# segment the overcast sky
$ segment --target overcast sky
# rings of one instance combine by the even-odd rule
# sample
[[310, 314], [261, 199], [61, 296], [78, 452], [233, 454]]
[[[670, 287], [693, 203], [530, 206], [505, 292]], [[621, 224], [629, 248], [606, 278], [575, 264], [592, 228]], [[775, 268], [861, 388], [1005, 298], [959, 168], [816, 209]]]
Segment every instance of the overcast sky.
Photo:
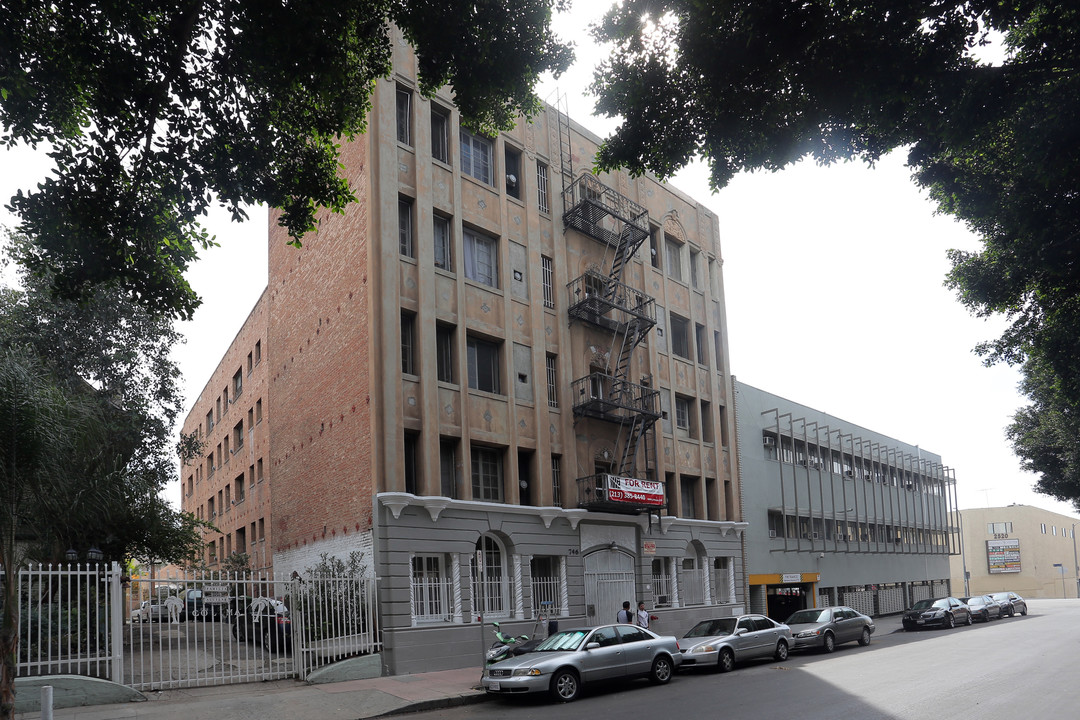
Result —
[[[978, 249], [978, 239], [950, 217], [935, 216], [933, 205], [915, 188], [901, 154], [888, 157], [872, 169], [854, 163], [822, 168], [806, 162], [781, 172], [741, 175], [717, 194], [710, 195], [704, 167], [691, 167], [674, 178], [673, 185], [709, 206], [719, 216], [732, 371], [739, 380], [940, 455], [957, 473], [960, 508], [1028, 504], [1076, 517], [1072, 507], [1033, 492], [1034, 475], [1023, 473], [1003, 434], [1013, 412], [1025, 402], [1017, 391], [1019, 372], [1006, 366], [984, 367], [972, 350], [977, 342], [996, 337], [1005, 324], [973, 318], [943, 286], [948, 248]], [[192, 322], [181, 325], [188, 342], [176, 351], [190, 408], [266, 284], [266, 210], [252, 209], [250, 222], [233, 225], [225, 213], [213, 213], [207, 224], [223, 246], [206, 251], [188, 276], [203, 303]], [[612, 127], [611, 121], [590, 117], [593, 104], [583, 93], [599, 50], [580, 32], [590, 20], [579, 12], [558, 24], [559, 33], [577, 41], [579, 60], [571, 72], [540, 87], [540, 97], [550, 97], [556, 87], [567, 95], [571, 116], [601, 136]], [[32, 188], [48, 169], [38, 156], [26, 150], [0, 153], [0, 197], [6, 201], [17, 188]], [[0, 210], [0, 223], [14, 226], [14, 218]]]

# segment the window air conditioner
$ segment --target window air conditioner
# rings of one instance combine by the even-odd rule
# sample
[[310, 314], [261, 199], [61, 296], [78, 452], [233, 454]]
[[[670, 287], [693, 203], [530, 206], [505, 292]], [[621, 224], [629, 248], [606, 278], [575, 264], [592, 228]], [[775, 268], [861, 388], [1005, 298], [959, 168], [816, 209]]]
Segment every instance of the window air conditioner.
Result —
[[769, 530], [769, 538], [774, 539], [777, 537], [777, 532], [774, 530]]
[[763, 436], [763, 446], [767, 447], [771, 447], [775, 446], [775, 439], [769, 436]]

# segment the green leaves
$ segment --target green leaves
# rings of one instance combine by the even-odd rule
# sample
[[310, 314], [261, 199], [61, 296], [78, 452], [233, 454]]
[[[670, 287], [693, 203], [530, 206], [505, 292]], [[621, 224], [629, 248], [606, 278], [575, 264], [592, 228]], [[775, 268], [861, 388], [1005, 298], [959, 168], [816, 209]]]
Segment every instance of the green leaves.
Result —
[[199, 222], [212, 203], [221, 203], [239, 220], [246, 204], [265, 203], [283, 210], [280, 221], [297, 244], [314, 225], [320, 207], [340, 211], [355, 199], [340, 171], [338, 140], [364, 131], [375, 80], [389, 75], [394, 51], [389, 23], [394, 21], [417, 50], [423, 92], [451, 83], [466, 123], [483, 131], [511, 127], [519, 111], [527, 115], [540, 107], [531, 89], [542, 71], [566, 69], [571, 54], [550, 32], [552, 0], [460, 2], [361, 0], [357, 2], [251, 3], [234, 0], [60, 0], [47, 4], [19, 1], [0, 3], [0, 119], [6, 144], [50, 142], [58, 177], [12, 202], [23, 233], [39, 240], [39, 251], [24, 258], [35, 273], [50, 276], [64, 297], [78, 298], [102, 283], [121, 287], [145, 305], [188, 319], [200, 302], [183, 277], [188, 265], [209, 241]]

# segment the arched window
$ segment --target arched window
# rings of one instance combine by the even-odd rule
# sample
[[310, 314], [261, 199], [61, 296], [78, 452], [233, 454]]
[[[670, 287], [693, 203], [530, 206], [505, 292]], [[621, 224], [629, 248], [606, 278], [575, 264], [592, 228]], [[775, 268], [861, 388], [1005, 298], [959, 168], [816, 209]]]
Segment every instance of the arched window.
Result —
[[471, 560], [473, 608], [475, 614], [482, 612], [487, 616], [502, 617], [509, 617], [509, 607], [507, 585], [507, 575], [504, 558], [505, 554], [500, 543], [494, 536], [482, 535], [476, 543], [476, 549], [483, 559], [483, 565], [478, 567], [476, 554]]

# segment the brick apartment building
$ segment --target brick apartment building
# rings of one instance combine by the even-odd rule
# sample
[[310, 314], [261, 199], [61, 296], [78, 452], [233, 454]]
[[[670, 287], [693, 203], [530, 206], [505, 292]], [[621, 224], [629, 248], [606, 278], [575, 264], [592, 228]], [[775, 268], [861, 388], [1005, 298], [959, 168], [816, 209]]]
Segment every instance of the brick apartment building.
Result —
[[[745, 602], [742, 523], [736, 462], [718, 221], [707, 208], [654, 178], [588, 173], [599, 139], [552, 107], [512, 131], [489, 139], [462, 128], [447, 88], [430, 101], [418, 95], [412, 51], [396, 36], [394, 75], [376, 86], [367, 134], [343, 146], [343, 168], [358, 199], [341, 215], [326, 214], [297, 250], [271, 218], [268, 288], [190, 416], [184, 430], [202, 425], [264, 329], [261, 358], [234, 404], [265, 398], [265, 423], [256, 425], [250, 451], [267, 462], [237, 508], [272, 488], [265, 536], [277, 573], [305, 572], [324, 552], [343, 559], [358, 549], [378, 580], [384, 667], [392, 674], [477, 664], [477, 615], [499, 619], [514, 632], [529, 632], [541, 611], [565, 624], [611, 621], [623, 600], [642, 600], [655, 609], [661, 632], [680, 632], [700, 618], [737, 612]], [[186, 489], [185, 508], [220, 507], [218, 484], [194, 472]], [[236, 484], [239, 462], [223, 475], [215, 453], [223, 422], [231, 432], [246, 410], [215, 421], [203, 465]], [[228, 527], [236, 547], [239, 524], [225, 523], [214, 547], [219, 558], [228, 548]], [[244, 543], [255, 540], [245, 514]]]
[[273, 554], [268, 468], [269, 454], [267, 378], [266, 347], [266, 295], [264, 291], [234, 339], [183, 425], [184, 434], [199, 433], [203, 443], [203, 456], [182, 466], [182, 509], [212, 523], [220, 532], [207, 533], [204, 561], [216, 570], [223, 559], [234, 553], [248, 553], [252, 569], [264, 571], [272, 570]]

